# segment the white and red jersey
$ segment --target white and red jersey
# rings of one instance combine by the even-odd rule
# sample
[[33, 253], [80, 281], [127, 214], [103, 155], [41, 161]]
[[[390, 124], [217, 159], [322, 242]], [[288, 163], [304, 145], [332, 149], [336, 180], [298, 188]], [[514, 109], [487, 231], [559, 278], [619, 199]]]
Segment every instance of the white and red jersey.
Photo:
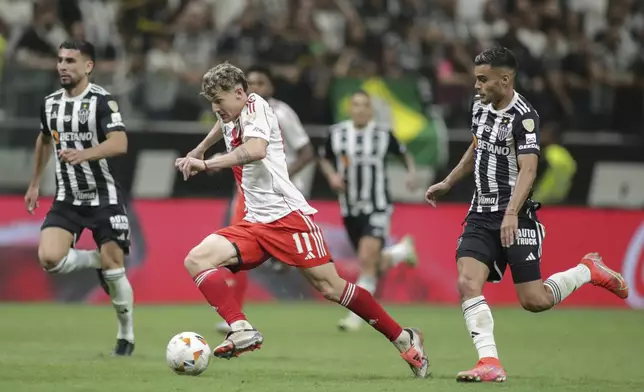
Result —
[[[297, 160], [299, 150], [311, 142], [297, 114], [289, 105], [282, 101], [270, 97], [267, 101], [277, 117], [285, 144], [286, 161], [289, 166]], [[315, 175], [315, 164], [310, 163], [290, 178], [292, 182], [300, 191], [305, 197], [310, 194], [314, 175]]]
[[221, 125], [228, 153], [232, 151], [249, 138], [260, 138], [268, 141], [267, 152], [264, 159], [233, 168], [234, 175], [241, 187], [245, 201], [246, 213], [244, 220], [251, 222], [271, 223], [297, 210], [304, 215], [311, 215], [318, 212], [308, 204], [301, 193], [290, 180], [288, 174], [284, 142], [277, 117], [266, 101], [255, 93], [251, 93], [241, 114], [237, 120]]
[[298, 116], [290, 106], [284, 102], [274, 98], [269, 98], [267, 101], [270, 106], [277, 117], [280, 126], [282, 131], [282, 135], [285, 143], [285, 151], [287, 164], [293, 163], [297, 158], [297, 151], [311, 142]]

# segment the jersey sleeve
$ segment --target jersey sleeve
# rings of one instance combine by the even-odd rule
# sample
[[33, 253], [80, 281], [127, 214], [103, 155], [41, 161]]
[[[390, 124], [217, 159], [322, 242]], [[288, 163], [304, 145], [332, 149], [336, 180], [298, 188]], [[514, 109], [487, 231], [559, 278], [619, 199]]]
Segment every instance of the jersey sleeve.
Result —
[[533, 110], [524, 115], [514, 130], [514, 136], [518, 155], [523, 154], [533, 154], [540, 155], [540, 122], [538, 114]]
[[274, 116], [274, 114], [266, 102], [253, 96], [249, 98], [243, 110], [242, 121], [243, 135], [244, 139], [251, 138], [258, 138], [269, 141], [271, 129], [269, 116]]
[[115, 99], [109, 94], [98, 99], [97, 106], [97, 121], [105, 134], [115, 131], [125, 131], [126, 128], [121, 115], [119, 106]]
[[47, 122], [47, 117], [46, 112], [45, 105], [44, 102], [41, 106], [40, 113], [40, 132], [46, 136], [50, 136], [51, 134], [48, 123]]
[[278, 120], [283, 132], [283, 136], [287, 144], [296, 152], [311, 142], [310, 141], [309, 137], [296, 113], [289, 107], [282, 107], [278, 110], [276, 107], [276, 115], [278, 116]]
[[394, 154], [398, 156], [402, 156], [405, 154], [406, 150], [406, 146], [400, 143], [393, 133], [394, 132], [389, 132], [388, 154], [389, 153]]
[[326, 139], [324, 144], [320, 146], [318, 150], [318, 154], [321, 158], [329, 160], [333, 164], [335, 164], [336, 158], [332, 143], [332, 137], [333, 135], [331, 130]]

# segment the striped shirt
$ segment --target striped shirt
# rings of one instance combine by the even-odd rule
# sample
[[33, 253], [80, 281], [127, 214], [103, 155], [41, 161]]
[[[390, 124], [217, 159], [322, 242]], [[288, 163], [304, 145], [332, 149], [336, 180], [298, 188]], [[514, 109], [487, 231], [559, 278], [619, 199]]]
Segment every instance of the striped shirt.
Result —
[[74, 149], [81, 150], [93, 147], [104, 141], [109, 132], [126, 130], [122, 120], [118, 105], [112, 96], [102, 87], [90, 83], [84, 92], [73, 98], [67, 97], [65, 90], [61, 89], [45, 97], [41, 111], [41, 131], [45, 136], [51, 137], [55, 159], [55, 168], [56, 184], [55, 201], [67, 203], [77, 206], [100, 206], [121, 204], [122, 200], [119, 187], [113, 176], [113, 171], [106, 159], [87, 161], [77, 165], [68, 164], [58, 159], [58, 152], [64, 149]]
[[348, 120], [332, 126], [327, 141], [320, 151], [320, 155], [335, 164], [337, 172], [344, 178], [347, 190], [339, 195], [339, 199], [343, 216], [355, 216], [363, 214], [371, 214], [375, 212], [392, 212], [392, 203], [388, 188], [388, 178], [386, 168], [386, 157], [389, 152], [402, 157], [406, 149], [398, 141], [389, 129], [377, 126], [373, 121], [362, 129], [356, 129], [352, 121]]
[[475, 151], [475, 190], [469, 211], [479, 213], [503, 213], [507, 207], [516, 185], [519, 168], [518, 161], [518, 156], [522, 154], [540, 154], [539, 135], [539, 117], [537, 112], [525, 98], [515, 91], [513, 99], [505, 109], [495, 110], [491, 104], [484, 105], [476, 96], [472, 108], [472, 129]]

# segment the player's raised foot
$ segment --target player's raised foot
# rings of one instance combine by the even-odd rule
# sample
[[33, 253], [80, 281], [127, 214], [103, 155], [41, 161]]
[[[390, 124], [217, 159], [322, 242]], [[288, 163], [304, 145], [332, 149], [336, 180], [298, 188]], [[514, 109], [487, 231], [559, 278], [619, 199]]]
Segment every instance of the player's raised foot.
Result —
[[408, 250], [408, 256], [405, 260], [405, 264], [410, 265], [408, 266], [415, 267], [418, 263], [418, 259], [415, 246], [413, 237], [407, 235], [402, 238], [401, 242], [404, 243]]
[[263, 335], [254, 329], [242, 329], [240, 330], [230, 331], [223, 342], [214, 349], [213, 354], [216, 357], [225, 359], [229, 359], [233, 357], [237, 357], [243, 353], [260, 349], [263, 343]]
[[131, 356], [134, 350], [135, 346], [135, 344], [125, 339], [117, 339], [117, 342], [115, 347], [112, 353], [112, 356]]
[[216, 324], [215, 328], [217, 332], [221, 333], [222, 334], [226, 334], [230, 332], [231, 330], [230, 326], [224, 321], [221, 322]]
[[406, 328], [403, 330], [410, 335], [410, 347], [405, 351], [400, 353], [401, 357], [407, 362], [416, 378], [426, 378], [429, 374], [429, 361], [424, 351], [424, 340], [421, 332], [414, 328]]
[[498, 383], [506, 381], [507, 376], [498, 359], [491, 357], [486, 358], [481, 358], [475, 367], [471, 370], [459, 372], [456, 377], [457, 382], [498, 382]]
[[603, 262], [601, 256], [597, 253], [589, 253], [581, 260], [581, 264], [585, 265], [590, 270], [591, 278], [590, 283], [596, 286], [602, 287], [613, 293], [623, 299], [627, 298], [629, 293], [629, 289], [625, 280], [622, 275], [606, 266]]
[[359, 330], [361, 326], [364, 321], [353, 313], [349, 313], [344, 319], [339, 320], [338, 324], [338, 328], [340, 331], [351, 332]]

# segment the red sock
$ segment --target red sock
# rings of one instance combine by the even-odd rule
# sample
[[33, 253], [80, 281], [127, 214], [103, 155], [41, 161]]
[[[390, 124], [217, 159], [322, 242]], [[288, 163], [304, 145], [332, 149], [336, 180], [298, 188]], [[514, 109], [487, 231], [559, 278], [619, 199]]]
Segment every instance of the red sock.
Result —
[[367, 322], [391, 341], [396, 340], [402, 332], [401, 326], [377, 303], [369, 292], [358, 286], [351, 283], [347, 282], [340, 300], [340, 304], [353, 312]]
[[226, 280], [233, 279], [233, 274], [228, 268], [214, 268], [203, 271], [193, 278], [197, 286], [209, 303], [230, 326], [234, 321], [246, 320], [246, 316], [243, 313], [240, 306], [235, 299], [233, 289], [229, 287]]
[[247, 289], [248, 283], [248, 271], [240, 271], [233, 275], [235, 280], [234, 291], [234, 295], [235, 299], [241, 308], [243, 308], [245, 294]]

